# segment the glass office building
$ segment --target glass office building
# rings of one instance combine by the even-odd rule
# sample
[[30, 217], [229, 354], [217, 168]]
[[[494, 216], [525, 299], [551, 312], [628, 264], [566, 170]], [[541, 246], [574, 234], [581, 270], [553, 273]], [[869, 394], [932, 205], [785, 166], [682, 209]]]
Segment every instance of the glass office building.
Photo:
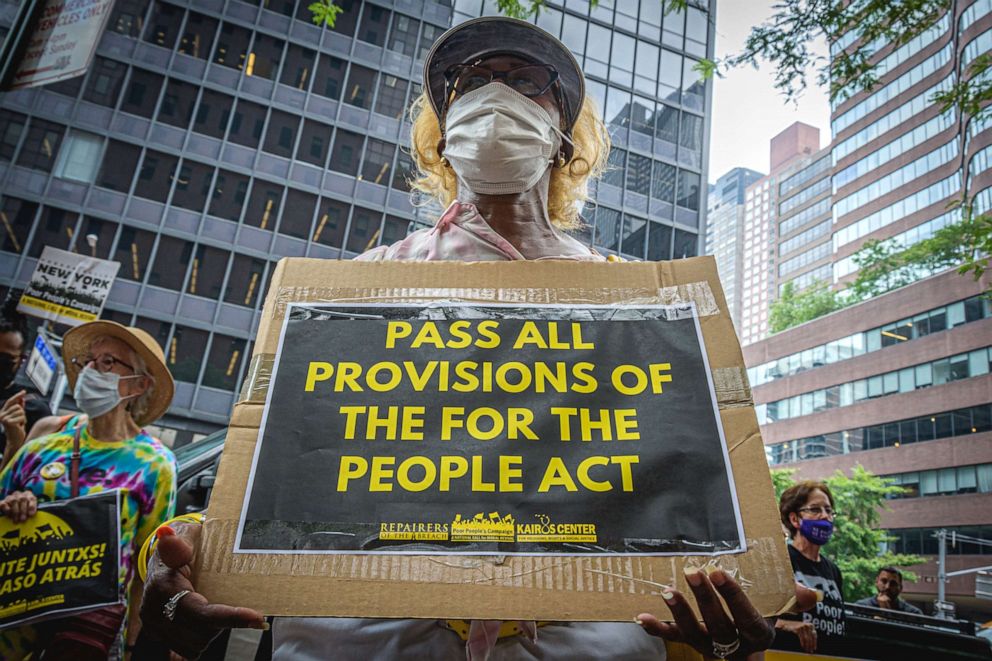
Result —
[[[0, 94], [0, 294], [26, 283], [44, 246], [49, 245], [120, 261], [120, 271], [103, 317], [144, 328], [161, 343], [177, 383], [176, 399], [163, 424], [177, 431], [176, 444], [225, 424], [248, 362], [269, 277], [279, 257], [349, 258], [371, 247], [399, 239], [413, 227], [431, 224], [437, 209], [413, 203], [407, 182], [413, 162], [403, 148], [410, 138], [403, 112], [421, 91], [423, 57], [440, 34], [455, 23], [495, 11], [495, 2], [414, 0], [336, 1], [343, 9], [333, 30], [313, 26], [307, 0], [118, 0], [87, 75], [40, 88]], [[702, 182], [707, 174], [709, 88], [692, 69], [697, 60], [712, 54], [714, 2], [665, 17], [660, 0], [618, 1], [548, 3], [535, 22], [560, 37], [575, 52], [587, 75], [590, 93], [604, 110], [614, 142], [610, 170], [582, 214], [590, 222], [583, 238], [602, 250], [634, 258], [661, 259], [696, 255], [700, 244]], [[0, 31], [12, 21], [17, 1], [0, 0]]]

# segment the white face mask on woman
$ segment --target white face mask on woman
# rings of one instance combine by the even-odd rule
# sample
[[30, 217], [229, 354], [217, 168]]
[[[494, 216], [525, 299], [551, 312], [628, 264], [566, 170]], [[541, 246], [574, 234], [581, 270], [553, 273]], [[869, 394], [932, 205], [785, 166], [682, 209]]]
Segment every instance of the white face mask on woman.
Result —
[[493, 82], [466, 93], [452, 103], [446, 115], [445, 145], [443, 155], [472, 192], [479, 194], [508, 194], [524, 192], [535, 186], [557, 154], [563, 139], [568, 140], [557, 127], [548, 112], [536, 102], [501, 83]]
[[101, 372], [90, 365], [86, 365], [80, 372], [77, 378], [73, 394], [76, 403], [85, 414], [91, 419], [98, 417], [112, 410], [123, 400], [137, 395], [122, 397], [119, 392], [119, 381], [123, 379], [141, 378], [142, 374], [123, 377], [113, 372]]

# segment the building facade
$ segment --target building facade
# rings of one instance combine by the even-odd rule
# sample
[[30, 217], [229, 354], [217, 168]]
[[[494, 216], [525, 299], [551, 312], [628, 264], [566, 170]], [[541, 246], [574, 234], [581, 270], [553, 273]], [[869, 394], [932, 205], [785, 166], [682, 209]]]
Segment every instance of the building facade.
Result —
[[[740, 325], [738, 331], [742, 344], [750, 344], [768, 335], [770, 320], [770, 305], [778, 297], [780, 281], [797, 280], [796, 285], [807, 286], [812, 280], [805, 274], [816, 266], [803, 259], [809, 242], [823, 239], [823, 235], [808, 237], [809, 225], [822, 216], [823, 180], [827, 179], [827, 197], [829, 197], [829, 168], [822, 170], [823, 155], [820, 150], [819, 129], [797, 121], [770, 140], [770, 174], [752, 183], [745, 193]], [[778, 243], [783, 236], [787, 243], [783, 246]]]
[[[893, 535], [892, 551], [927, 555], [928, 562], [915, 569], [921, 580], [905, 585], [906, 596], [925, 605], [936, 596], [936, 530], [943, 528], [985, 543], [960, 542], [949, 549], [948, 572], [990, 564], [992, 544], [992, 309], [984, 294], [992, 285], [987, 275], [980, 283], [953, 270], [919, 274], [916, 282], [750, 344], [744, 351], [770, 465], [797, 469], [799, 477], [821, 478], [859, 463], [875, 473], [891, 477], [906, 490], [882, 514], [882, 525]], [[959, 2], [929, 30], [899, 48], [880, 43], [875, 50], [882, 74], [879, 86], [834, 104], [832, 111], [833, 144], [828, 148], [830, 161], [830, 242], [824, 243], [821, 212], [792, 231], [817, 234], [803, 251], [816, 251], [806, 268], [818, 277], [828, 273], [840, 294], [858, 271], [853, 255], [871, 239], [898, 250], [914, 245], [961, 218], [961, 210], [950, 206], [968, 191], [978, 212], [992, 210], [992, 171], [989, 167], [992, 133], [989, 124], [960, 118], [931, 102], [932, 95], [966, 74], [968, 65], [992, 47], [992, 1]], [[962, 615], [988, 620], [990, 602], [975, 599], [975, 574], [953, 577], [946, 589]], [[843, 38], [832, 46], [835, 52], [852, 44]], [[789, 239], [784, 233], [779, 239], [780, 258]], [[807, 169], [819, 169], [820, 155]]]
[[744, 203], [747, 186], [765, 176], [758, 172], [744, 168], [735, 168], [719, 178], [711, 187], [708, 197], [704, 254], [715, 256], [722, 287], [734, 325], [739, 329], [741, 325], [741, 311], [744, 234]]
[[[420, 94], [423, 57], [439, 35], [454, 23], [496, 11], [496, 3], [476, 0], [343, 0], [334, 30], [313, 25], [308, 0], [118, 0], [87, 75], [40, 88], [0, 94], [0, 295], [27, 282], [44, 245], [87, 252], [122, 263], [103, 317], [146, 329], [163, 347], [177, 383], [175, 402], [163, 422], [180, 444], [225, 423], [248, 365], [268, 280], [280, 257], [349, 258], [371, 247], [399, 239], [413, 227], [432, 224], [436, 210], [410, 201], [407, 107]], [[536, 22], [562, 39], [576, 54], [587, 75], [588, 92], [604, 110], [614, 143], [610, 170], [583, 213], [590, 223], [582, 237], [602, 250], [637, 258], [664, 259], [698, 254], [702, 224], [701, 183], [705, 180], [710, 92], [692, 70], [698, 60], [713, 55], [713, 3], [664, 16], [658, 1], [588, 3], [548, 2]], [[17, 2], [0, 0], [0, 29], [12, 21]]]

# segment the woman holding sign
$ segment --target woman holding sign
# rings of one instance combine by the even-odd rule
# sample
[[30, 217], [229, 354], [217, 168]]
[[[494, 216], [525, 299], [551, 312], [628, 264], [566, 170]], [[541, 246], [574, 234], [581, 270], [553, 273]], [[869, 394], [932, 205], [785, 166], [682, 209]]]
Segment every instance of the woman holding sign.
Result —
[[[412, 106], [412, 145], [419, 176], [412, 185], [447, 207], [433, 228], [421, 230], [388, 247], [379, 247], [358, 258], [364, 260], [419, 260], [501, 261], [540, 259], [607, 261], [604, 257], [564, 232], [580, 226], [578, 211], [586, 197], [588, 179], [604, 171], [610, 140], [596, 107], [585, 97], [583, 76], [574, 57], [558, 39], [531, 24], [507, 18], [487, 17], [461, 24], [442, 35], [425, 60], [424, 93]], [[645, 635], [635, 623], [577, 623], [540, 625], [534, 622], [398, 620], [339, 618], [276, 618], [273, 628], [274, 658], [306, 661], [329, 658], [437, 658], [502, 659], [665, 658], [665, 641]], [[207, 603], [189, 579], [189, 566], [200, 534], [196, 524], [183, 524], [164, 530], [150, 564], [142, 614], [146, 628], [184, 655], [195, 657], [218, 632], [227, 627], [264, 627], [262, 615], [252, 610]], [[774, 633], [730, 575], [718, 571], [687, 573], [687, 580], [701, 606], [705, 628], [684, 597], [672, 588], [661, 591], [676, 624], [664, 624], [646, 613], [637, 619], [643, 628], [657, 637], [689, 644], [704, 654], [736, 659], [767, 648]]]
[[[176, 465], [171, 451], [141, 428], [159, 418], [171, 404], [174, 385], [161, 348], [147, 332], [108, 321], [95, 321], [71, 329], [64, 337], [63, 348], [67, 378], [76, 403], [89, 421], [71, 420], [66, 430], [31, 440], [20, 449], [0, 475], [0, 512], [21, 524], [36, 514], [38, 502], [50, 502], [121, 488], [119, 583], [123, 605], [0, 632], [0, 659], [22, 659], [32, 651], [37, 659], [42, 650], [52, 658], [65, 658], [69, 654], [78, 661], [121, 656], [129, 588], [140, 585], [134, 579], [135, 559], [144, 539], [174, 514], [176, 487]], [[129, 636], [134, 639], [137, 627], [132, 627]]]

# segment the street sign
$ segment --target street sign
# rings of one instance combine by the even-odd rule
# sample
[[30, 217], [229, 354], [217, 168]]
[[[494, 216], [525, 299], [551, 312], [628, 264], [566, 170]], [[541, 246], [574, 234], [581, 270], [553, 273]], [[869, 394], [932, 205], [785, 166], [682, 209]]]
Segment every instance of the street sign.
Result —
[[75, 326], [98, 319], [120, 266], [119, 262], [90, 257], [46, 246], [26, 287], [17, 307], [19, 312], [59, 323]]
[[944, 618], [945, 619], [954, 619], [956, 612], [956, 605], [952, 602], [937, 599], [933, 601], [934, 605], [935, 616]]
[[976, 582], [975, 597], [981, 599], [992, 600], [992, 571], [981, 571], [976, 574]]
[[42, 395], [47, 393], [58, 367], [58, 361], [53, 347], [51, 347], [43, 330], [40, 327], [26, 367], [26, 373]]
[[47, 0], [31, 26], [25, 48], [11, 80], [10, 88], [14, 89], [38, 86], [81, 75], [85, 73], [92, 59], [115, 0]]

